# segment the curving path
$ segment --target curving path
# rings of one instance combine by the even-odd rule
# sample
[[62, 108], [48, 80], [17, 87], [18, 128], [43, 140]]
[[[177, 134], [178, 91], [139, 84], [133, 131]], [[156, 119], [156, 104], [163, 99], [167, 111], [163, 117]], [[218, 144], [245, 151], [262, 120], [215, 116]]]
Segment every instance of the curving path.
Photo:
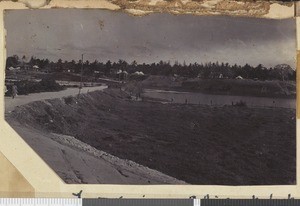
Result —
[[[5, 111], [6, 113], [12, 111], [15, 107], [30, 103], [30, 102], [48, 99], [56, 98], [60, 98], [68, 96], [74, 96], [78, 95], [80, 89], [76, 88], [68, 88], [66, 89], [61, 91], [55, 92], [32, 93], [27, 95], [20, 95], [13, 99], [10, 97], [5, 97]], [[103, 90], [107, 88], [106, 84], [101, 86], [93, 87], [84, 87], [81, 89], [81, 93], [85, 93], [94, 91], [99, 90]]]

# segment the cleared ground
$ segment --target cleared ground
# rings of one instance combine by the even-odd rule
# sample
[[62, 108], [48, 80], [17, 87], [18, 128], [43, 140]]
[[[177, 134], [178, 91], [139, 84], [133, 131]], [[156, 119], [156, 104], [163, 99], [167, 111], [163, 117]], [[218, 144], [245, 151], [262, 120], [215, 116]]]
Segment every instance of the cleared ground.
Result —
[[281, 184], [295, 184], [296, 174], [296, 129], [295, 110], [278, 108], [253, 108], [232, 106], [218, 107], [213, 107], [202, 105], [164, 104], [157, 102], [138, 102], [130, 100], [128, 95], [119, 89], [109, 89], [102, 92], [94, 92], [82, 95], [78, 98], [72, 97], [35, 102], [19, 107], [7, 116], [7, 121], [13, 123], [18, 122], [24, 127], [33, 127], [39, 130], [75, 136], [78, 139], [94, 147], [124, 159], [128, 159], [176, 178], [192, 184], [252, 185]]

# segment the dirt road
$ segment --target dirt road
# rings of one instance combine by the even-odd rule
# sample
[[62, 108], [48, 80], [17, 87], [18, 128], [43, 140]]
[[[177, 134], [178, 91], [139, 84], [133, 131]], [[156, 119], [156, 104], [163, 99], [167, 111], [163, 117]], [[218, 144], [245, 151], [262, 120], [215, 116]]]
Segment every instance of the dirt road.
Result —
[[[68, 89], [57, 92], [50, 92], [34, 93], [27, 95], [23, 95], [17, 96], [14, 100], [10, 97], [5, 97], [5, 112], [13, 111], [15, 107], [27, 104], [31, 102], [36, 101], [48, 99], [59, 98], [69, 96], [74, 96], [78, 94], [79, 90], [78, 88], [66, 88]], [[106, 86], [99, 86], [95, 87], [84, 87], [81, 89], [81, 93], [86, 93], [98, 90], [102, 90], [108, 87]]]

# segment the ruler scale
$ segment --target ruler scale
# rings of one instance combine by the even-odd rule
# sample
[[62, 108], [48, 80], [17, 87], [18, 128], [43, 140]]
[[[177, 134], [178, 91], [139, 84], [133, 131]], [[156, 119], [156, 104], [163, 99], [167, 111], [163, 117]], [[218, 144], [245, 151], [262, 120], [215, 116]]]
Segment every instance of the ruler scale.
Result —
[[300, 206], [300, 200], [292, 199], [202, 199], [201, 202], [201, 206]]
[[82, 206], [82, 199], [68, 198], [0, 198], [0, 206]]
[[83, 199], [83, 206], [93, 206], [97, 205], [110, 206], [137, 206], [194, 206], [194, 201], [191, 199]]
[[300, 199], [92, 199], [66, 198], [0, 198], [0, 206], [300, 206]]

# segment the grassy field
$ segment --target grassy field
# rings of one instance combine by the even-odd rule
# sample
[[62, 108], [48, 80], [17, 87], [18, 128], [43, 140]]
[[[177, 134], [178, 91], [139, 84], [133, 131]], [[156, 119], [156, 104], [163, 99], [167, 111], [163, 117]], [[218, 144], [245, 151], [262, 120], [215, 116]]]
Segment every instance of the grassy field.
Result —
[[192, 184], [250, 185], [295, 184], [296, 174], [296, 129], [295, 110], [278, 108], [252, 108], [231, 106], [213, 107], [202, 105], [162, 104], [158, 102], [142, 102], [130, 101], [128, 95], [118, 89], [109, 89], [104, 92], [94, 92], [82, 95], [78, 98], [72, 97], [49, 100], [45, 102], [34, 102], [18, 108], [7, 117], [7, 121], [17, 121], [26, 126], [30, 126], [42, 130], [71, 135], [88, 144], [119, 157], [131, 160]]

